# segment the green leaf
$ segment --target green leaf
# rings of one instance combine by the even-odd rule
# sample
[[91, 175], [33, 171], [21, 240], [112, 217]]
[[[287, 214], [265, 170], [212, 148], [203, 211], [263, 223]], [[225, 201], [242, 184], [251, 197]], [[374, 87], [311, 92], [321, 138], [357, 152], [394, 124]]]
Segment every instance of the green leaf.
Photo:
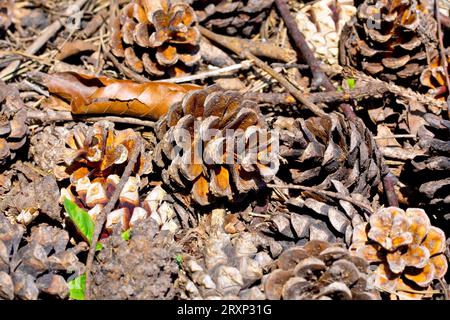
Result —
[[350, 78], [346, 79], [346, 82], [350, 90], [354, 89], [356, 84], [356, 80], [353, 78]]
[[131, 229], [129, 229], [125, 231], [121, 234], [122, 239], [125, 241], [129, 241], [131, 238]]
[[340, 86], [338, 86], [337, 91], [338, 92], [343, 92], [343, 88]]
[[69, 298], [73, 300], [84, 300], [85, 298], [85, 286], [86, 278], [85, 274], [82, 275], [68, 282], [69, 292]]
[[[74, 223], [77, 229], [88, 242], [91, 245], [94, 232], [95, 228], [95, 224], [93, 220], [89, 214], [84, 210], [80, 208], [73, 202], [66, 198], [65, 197], [64, 203], [64, 207], [69, 216]], [[96, 247], [96, 251], [101, 251], [102, 247], [101, 243], [97, 243]]]
[[183, 258], [182, 254], [178, 254], [175, 258], [176, 261], [180, 270], [182, 269]]

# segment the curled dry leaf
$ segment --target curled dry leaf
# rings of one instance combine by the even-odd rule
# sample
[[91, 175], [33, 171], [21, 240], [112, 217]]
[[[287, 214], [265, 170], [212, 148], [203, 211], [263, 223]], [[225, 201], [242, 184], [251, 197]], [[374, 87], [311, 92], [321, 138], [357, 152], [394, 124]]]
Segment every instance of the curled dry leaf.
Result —
[[117, 115], [141, 117], [157, 120], [166, 113], [171, 105], [181, 100], [185, 94], [192, 90], [199, 90], [199, 86], [187, 84], [176, 84], [159, 82], [137, 83], [132, 81], [111, 79], [104, 77], [97, 78], [74, 73], [57, 73], [55, 74], [42, 74], [43, 80], [49, 91], [70, 102], [72, 113], [77, 114], [113, 114]]

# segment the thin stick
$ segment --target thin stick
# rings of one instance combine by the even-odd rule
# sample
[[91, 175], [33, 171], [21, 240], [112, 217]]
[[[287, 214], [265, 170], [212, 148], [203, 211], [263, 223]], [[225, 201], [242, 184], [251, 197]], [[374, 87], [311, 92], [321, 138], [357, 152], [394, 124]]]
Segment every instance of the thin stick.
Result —
[[294, 189], [317, 193], [322, 194], [329, 197], [334, 198], [341, 200], [346, 201], [355, 205], [365, 210], [369, 213], [371, 214], [373, 213], [373, 209], [368, 206], [367, 205], [352, 198], [348, 196], [344, 196], [341, 194], [312, 187], [308, 187], [299, 185], [295, 185], [289, 184], [285, 185], [275, 184], [269, 184], [266, 186], [271, 188], [286, 189]]
[[208, 78], [218, 76], [227, 73], [243, 69], [247, 69], [251, 67], [252, 63], [251, 61], [243, 61], [243, 62], [229, 66], [224, 67], [209, 71], [200, 73], [193, 75], [182, 77], [173, 78], [162, 80], [160, 82], [180, 83], [189, 82], [197, 80], [202, 80]]
[[[33, 55], [41, 49], [53, 35], [55, 35], [58, 31], [63, 25], [67, 19], [59, 20], [54, 22], [44, 30], [41, 34], [28, 48], [25, 52], [26, 54]], [[4, 69], [0, 73], [0, 79], [5, 79], [9, 75], [13, 73], [20, 67], [21, 61], [13, 61]], [[78, 0], [75, 5], [70, 7], [64, 12], [64, 16], [71, 17], [74, 13], [74, 8], [81, 8], [90, 0]]]
[[150, 81], [148, 79], [136, 73], [130, 69], [125, 66], [125, 65], [120, 63], [111, 53], [112, 52], [108, 52], [107, 51], [106, 56], [110, 61], [112, 61], [115, 66], [127, 77], [139, 83], [144, 83]]
[[86, 269], [85, 296], [86, 300], [90, 300], [91, 294], [91, 271], [96, 249], [100, 234], [102, 230], [108, 214], [113, 210], [127, 181], [129, 180], [130, 176], [135, 165], [141, 152], [141, 143], [142, 143], [140, 139], [136, 139], [134, 144], [134, 148], [128, 163], [118, 184], [117, 187], [108, 203], [96, 219], [95, 224], [95, 228], [87, 260]]
[[306, 63], [310, 66], [313, 77], [313, 82], [318, 86], [322, 86], [329, 91], [335, 91], [335, 88], [329, 79], [323, 71], [318, 61], [315, 57], [313, 52], [309, 47], [302, 33], [300, 32], [294, 19], [290, 12], [289, 7], [286, 0], [275, 0], [278, 9], [295, 44], [300, 51]]

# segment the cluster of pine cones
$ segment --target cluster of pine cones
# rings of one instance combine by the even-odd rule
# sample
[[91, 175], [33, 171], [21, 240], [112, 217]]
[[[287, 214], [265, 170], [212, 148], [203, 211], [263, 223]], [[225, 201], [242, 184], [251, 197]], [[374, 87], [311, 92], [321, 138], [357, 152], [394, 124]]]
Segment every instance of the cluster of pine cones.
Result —
[[[93, 265], [92, 296], [98, 299], [245, 299], [323, 300], [434, 299], [443, 297], [441, 285], [447, 275], [450, 190], [450, 121], [445, 111], [424, 109], [397, 99], [388, 107], [358, 101], [357, 118], [350, 120], [337, 111], [322, 116], [303, 114], [296, 118], [264, 113], [258, 104], [239, 92], [226, 90], [214, 85], [191, 91], [169, 109], [145, 136], [132, 129], [104, 121], [60, 127], [48, 126], [28, 140], [30, 119], [18, 93], [12, 85], [0, 84], [0, 165], [9, 164], [17, 158], [30, 141], [29, 155], [40, 174], [49, 172], [57, 181], [44, 180], [59, 190], [57, 209], [68, 199], [84, 210], [93, 221], [99, 217], [120, 184], [123, 172], [130, 162], [136, 160], [114, 207], [108, 214], [101, 236], [102, 249]], [[310, 19], [309, 31], [329, 25], [333, 44], [315, 55], [335, 65], [339, 57], [341, 66], [367, 74], [367, 78], [415, 89], [437, 102], [448, 98], [448, 91], [437, 39], [437, 26], [428, 0], [328, 1], [321, 0], [299, 9], [296, 20]], [[201, 60], [200, 47], [202, 38], [199, 26], [230, 35], [255, 36], [274, 8], [274, 0], [209, 1], [131, 0], [120, 8], [111, 19], [111, 53], [132, 72], [154, 79], [178, 76], [195, 71]], [[90, 239], [70, 235], [70, 217], [58, 217], [53, 207], [47, 217], [60, 224], [62, 228], [39, 222], [38, 216], [47, 209], [38, 201], [19, 207], [14, 201], [28, 192], [11, 192], [25, 184], [33, 185], [33, 196], [43, 184], [27, 182], [30, 176], [22, 166], [16, 182], [8, 171], [0, 171], [0, 195], [9, 194], [10, 201], [0, 207], [0, 237], [0, 299], [40, 299], [49, 296], [65, 299], [69, 296], [69, 282], [85, 272], [79, 253], [86, 250]], [[398, 186], [408, 190], [395, 189], [404, 209], [382, 206], [386, 202], [383, 181], [394, 173]], [[318, 39], [306, 36], [309, 47], [318, 48], [322, 45]], [[401, 145], [392, 137], [398, 134], [413, 136]], [[392, 149], [401, 152], [401, 161], [391, 161]], [[311, 18], [317, 14], [331, 19], [320, 21]], [[131, 239], [123, 239], [124, 232], [129, 232]], [[131, 158], [139, 147], [137, 160]]]

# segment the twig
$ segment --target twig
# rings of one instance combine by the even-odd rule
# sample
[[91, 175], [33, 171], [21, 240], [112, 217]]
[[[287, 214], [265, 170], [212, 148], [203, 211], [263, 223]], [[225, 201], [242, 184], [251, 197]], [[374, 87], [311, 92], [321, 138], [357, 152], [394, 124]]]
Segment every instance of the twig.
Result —
[[252, 92], [248, 92], [244, 94], [244, 98], [250, 100], [254, 101], [260, 104], [262, 104], [266, 103], [270, 105], [293, 105], [297, 103], [297, 100], [291, 95], [287, 93], [268, 93]]
[[294, 51], [282, 48], [268, 43], [252, 41], [247, 40], [235, 37], [230, 37], [217, 34], [205, 28], [200, 26], [199, 28], [203, 36], [218, 43], [222, 46], [234, 52], [242, 52], [248, 50], [255, 56], [265, 57], [273, 59], [287, 62], [291, 62], [296, 60], [296, 55]]
[[[41, 49], [53, 35], [57, 33], [59, 29], [63, 26], [63, 22], [61, 20], [57, 20], [45, 29], [41, 34], [28, 48], [25, 52], [26, 54], [33, 55]], [[21, 61], [15, 61], [10, 63], [7, 67], [0, 72], [0, 79], [3, 79], [7, 76], [13, 73], [20, 67]], [[75, 8], [81, 8], [90, 0], [78, 0], [75, 5], [70, 7], [64, 12], [64, 16], [71, 17], [74, 13]], [[66, 19], [63, 20], [66, 21]]]
[[439, 44], [440, 59], [444, 70], [445, 79], [446, 81], [447, 95], [448, 101], [447, 99], [448, 114], [450, 117], [450, 80], [448, 70], [448, 66], [447, 59], [443, 42], [443, 35], [441, 25], [441, 21], [439, 7], [439, 0], [435, 0], [434, 2], [435, 8], [435, 16], [437, 23], [437, 32]]
[[336, 91], [333, 85], [321, 68], [320, 64], [309, 47], [304, 37], [297, 27], [297, 24], [294, 19], [290, 12], [289, 7], [286, 0], [275, 0], [278, 9], [295, 44], [300, 51], [306, 63], [310, 66], [313, 77], [313, 82], [314, 86], [323, 86], [326, 90], [331, 91]]
[[395, 178], [390, 172], [384, 176], [383, 179], [383, 184], [384, 192], [386, 195], [387, 200], [389, 205], [392, 206], [398, 207], [399, 203], [398, 198], [395, 191]]
[[94, 258], [99, 237], [106, 219], [107, 215], [111, 212], [116, 204], [125, 185], [128, 180], [137, 161], [142, 149], [140, 144], [142, 143], [140, 139], [134, 139], [134, 147], [128, 163], [118, 184], [111, 198], [105, 207], [96, 219], [95, 224], [95, 228], [93, 236], [92, 241], [87, 259], [86, 267], [86, 271], [85, 294], [86, 300], [89, 300], [91, 296], [90, 284], [91, 280], [91, 271]]
[[189, 76], [173, 78], [161, 80], [161, 82], [180, 83], [189, 82], [197, 80], [201, 80], [212, 77], [218, 76], [222, 74], [243, 69], [247, 69], [251, 67], [252, 63], [251, 61], [243, 61], [243, 62], [229, 66], [224, 67], [213, 70], [192, 75]]
[[125, 66], [125, 65], [120, 63], [111, 53], [112, 52], [106, 52], [106, 57], [111, 61], [112, 61], [116, 68], [120, 70], [125, 76], [135, 81], [140, 83], [144, 83], [149, 81], [148, 79], [136, 73], [130, 69]]
[[242, 52], [242, 55], [249, 59], [253, 60], [254, 64], [269, 74], [275, 79], [293, 96], [315, 114], [319, 116], [323, 116], [327, 114], [319, 107], [313, 103], [308, 99], [307, 99], [306, 95], [299, 90], [292, 84], [286, 79], [278, 73], [273, 70], [270, 66], [258, 58], [248, 51]]
[[298, 185], [286, 184], [288, 185], [274, 184], [269, 184], [266, 186], [270, 188], [287, 189], [294, 189], [306, 191], [325, 195], [326, 196], [349, 202], [365, 210], [369, 213], [371, 214], [373, 213], [373, 209], [366, 205], [366, 204], [356, 200], [348, 196], [345, 196], [341, 194], [329, 191], [323, 190], [313, 187], [309, 187]]

